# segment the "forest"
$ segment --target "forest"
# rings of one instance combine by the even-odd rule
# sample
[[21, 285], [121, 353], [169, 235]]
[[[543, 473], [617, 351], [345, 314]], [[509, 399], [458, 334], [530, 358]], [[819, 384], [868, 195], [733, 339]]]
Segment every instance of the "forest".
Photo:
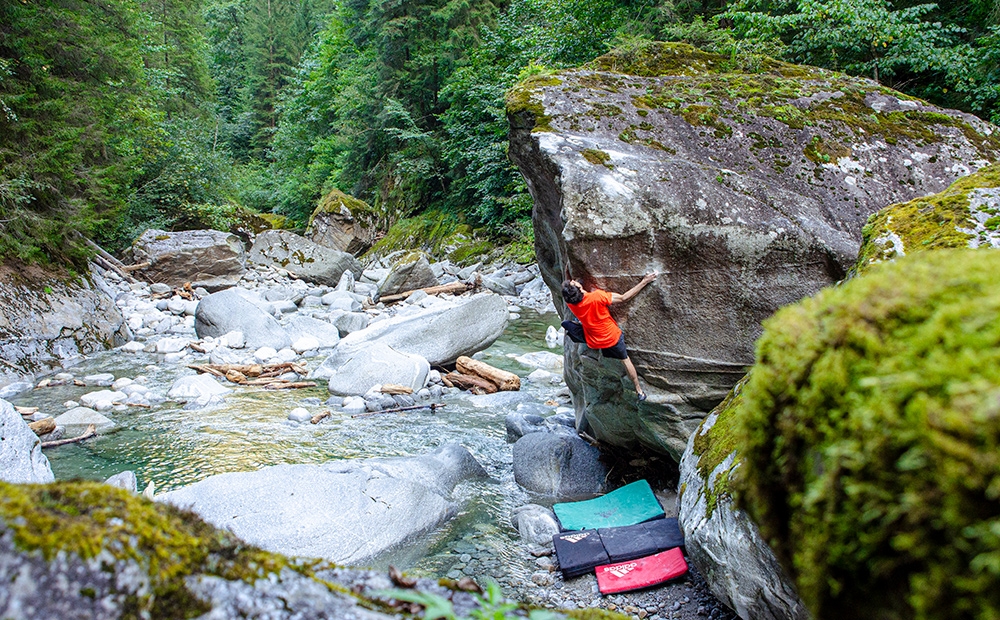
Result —
[[736, 65], [751, 69], [761, 54], [859, 75], [929, 101], [1000, 123], [1000, 3], [995, 0], [945, 0], [935, 3], [893, 0], [0, 0], [0, 257], [31, 263], [80, 265], [88, 256], [87, 238], [119, 252], [145, 229], [232, 228], [259, 216], [274, 226], [303, 228], [321, 196], [334, 187], [368, 202], [384, 227], [416, 214], [441, 213], [498, 239], [529, 235], [531, 202], [524, 182], [508, 159], [504, 92], [525, 76], [584, 63], [616, 46], [640, 46], [651, 40], [680, 41], [729, 56]]

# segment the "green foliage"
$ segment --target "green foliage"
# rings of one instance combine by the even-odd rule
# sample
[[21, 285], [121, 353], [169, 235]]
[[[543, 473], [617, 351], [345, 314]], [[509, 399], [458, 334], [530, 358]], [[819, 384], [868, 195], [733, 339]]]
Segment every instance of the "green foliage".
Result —
[[[379, 593], [379, 595], [420, 605], [425, 609], [422, 616], [425, 620], [505, 620], [525, 617], [518, 604], [506, 601], [498, 584], [492, 580], [487, 582], [486, 591], [477, 596], [477, 607], [470, 612], [469, 616], [458, 616], [454, 610], [452, 602], [440, 595], [412, 590], [392, 590]], [[528, 620], [555, 620], [565, 616], [548, 610], [534, 609], [527, 613]]]
[[743, 462], [737, 496], [794, 580], [799, 593], [817, 620], [851, 617], [938, 619], [988, 619], [1000, 615], [1000, 326], [999, 252], [966, 249], [926, 252], [874, 267], [869, 273], [782, 310], [768, 320], [735, 422]]
[[143, 81], [143, 33], [148, 23], [133, 0], [111, 0], [97, 4], [75, 0], [0, 3], [0, 256], [19, 258], [26, 261], [80, 260], [87, 255], [78, 234], [89, 235], [123, 204], [141, 158], [137, 146], [149, 135], [157, 117]]

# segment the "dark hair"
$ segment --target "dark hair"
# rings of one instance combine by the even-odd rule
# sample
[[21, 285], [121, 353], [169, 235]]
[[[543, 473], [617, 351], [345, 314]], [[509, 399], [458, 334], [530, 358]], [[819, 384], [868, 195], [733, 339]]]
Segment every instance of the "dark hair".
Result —
[[583, 300], [583, 294], [580, 288], [569, 280], [565, 280], [562, 284], [561, 290], [564, 301], [568, 304], [576, 304]]

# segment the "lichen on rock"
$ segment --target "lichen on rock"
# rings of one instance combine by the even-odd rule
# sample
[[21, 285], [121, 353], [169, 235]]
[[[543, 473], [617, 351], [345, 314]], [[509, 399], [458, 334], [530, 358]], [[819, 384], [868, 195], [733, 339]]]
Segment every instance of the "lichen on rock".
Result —
[[780, 311], [768, 321], [757, 348], [757, 362], [743, 391], [735, 430], [743, 461], [736, 494], [797, 585], [800, 594], [817, 620], [850, 617], [909, 618], [995, 618], [1000, 612], [1000, 503], [1000, 321], [999, 253], [964, 249], [921, 253], [871, 268], [868, 273]]
[[1000, 164], [993, 164], [958, 180], [945, 190], [937, 194], [918, 198], [905, 203], [891, 205], [872, 215], [863, 230], [864, 239], [854, 274], [860, 274], [873, 264], [903, 256], [909, 253], [935, 249], [969, 247], [1000, 247]]

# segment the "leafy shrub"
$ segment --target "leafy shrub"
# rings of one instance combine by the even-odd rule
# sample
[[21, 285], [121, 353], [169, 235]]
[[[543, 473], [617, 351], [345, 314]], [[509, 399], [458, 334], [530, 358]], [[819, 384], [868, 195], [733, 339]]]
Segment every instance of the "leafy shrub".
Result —
[[738, 498], [768, 540], [817, 620], [853, 617], [888, 618], [982, 619], [1000, 616], [1000, 320], [999, 252], [966, 249], [926, 252], [874, 267], [865, 275], [782, 310], [765, 322], [765, 331], [757, 346], [757, 361], [746, 387], [737, 419], [737, 435], [745, 465], [738, 483]]

